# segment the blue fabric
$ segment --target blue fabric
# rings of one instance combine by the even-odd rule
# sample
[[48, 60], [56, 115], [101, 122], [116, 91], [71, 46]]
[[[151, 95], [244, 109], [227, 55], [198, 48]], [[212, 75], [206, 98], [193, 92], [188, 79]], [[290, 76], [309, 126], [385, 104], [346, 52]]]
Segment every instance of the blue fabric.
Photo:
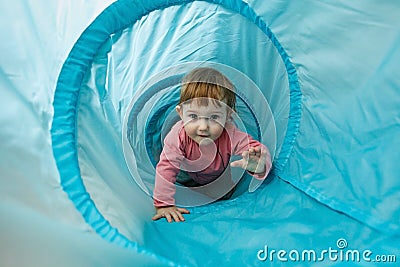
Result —
[[[183, 4], [191, 1], [178, 1], [172, 2], [156, 1], [142, 3], [133, 1], [119, 1], [113, 4], [97, 17], [95, 21], [88, 27], [77, 41], [65, 63], [60, 74], [54, 98], [54, 105], [55, 111], [52, 129], [52, 134], [54, 155], [59, 169], [63, 187], [89, 224], [102, 236], [106, 239], [127, 246], [137, 246], [136, 242], [131, 242], [108, 223], [98, 210], [86, 191], [81, 179], [76, 150], [76, 105], [81, 83], [94, 57], [105, 41], [109, 38], [110, 34], [115, 33], [131, 25], [138, 19], [155, 9], [161, 9], [171, 5]], [[287, 134], [282, 148], [283, 156], [278, 157], [277, 164], [278, 168], [282, 168], [289, 154], [298, 129], [298, 122], [300, 118], [301, 95], [294, 66], [291, 63], [286, 53], [265, 23], [244, 1], [216, 1], [220, 4], [244, 16], [255, 23], [271, 40], [276, 47], [283, 60], [288, 71], [289, 80], [291, 91], [291, 112], [296, 114], [290, 116]]]
[[[399, 111], [398, 107], [400, 76], [395, 75], [400, 59], [400, 33], [390, 25], [399, 25], [398, 6], [394, 4], [355, 3], [283, 2], [209, 0], [205, 4], [222, 6], [223, 10], [214, 11], [223, 21], [242, 16], [261, 31], [271, 45], [273, 58], [276, 54], [280, 62], [264, 60], [261, 55], [257, 61], [235, 61], [234, 55], [225, 46], [234, 47], [226, 33], [198, 37], [196, 31], [208, 18], [206, 13], [192, 19], [200, 25], [183, 34], [188, 17], [187, 10], [195, 10], [202, 5], [185, 6], [193, 1], [160, 1], [142, 2], [120, 0], [109, 7], [86, 29], [73, 48], [60, 74], [54, 100], [54, 117], [52, 129], [53, 148], [63, 187], [87, 222], [107, 241], [189, 265], [247, 265], [254, 266], [274, 263], [270, 258], [266, 263], [257, 259], [257, 253], [267, 245], [272, 249], [338, 249], [336, 241], [347, 239], [350, 248], [369, 249], [375, 253], [399, 255], [400, 211], [399, 153]], [[278, 135], [283, 136], [274, 162], [273, 183], [263, 185], [254, 193], [243, 194], [234, 199], [191, 209], [185, 223], [169, 224], [164, 221], [153, 222], [144, 217], [144, 239], [136, 242], [134, 237], [121, 234], [116, 226], [112, 226], [95, 205], [83, 183], [77, 150], [77, 133], [78, 101], [83, 79], [97, 53], [110, 38], [117, 45], [125, 30], [138, 33], [137, 65], [123, 67], [133, 72], [117, 69], [129, 85], [111, 100], [118, 109], [113, 119], [117, 134], [122, 134], [118, 125], [118, 115], [121, 122], [129, 101], [144, 81], [164, 68], [185, 60], [201, 60], [227, 63], [244, 72], [258, 83], [265, 95], [275, 100], [274, 94], [283, 94], [284, 101], [272, 100], [270, 104], [275, 116], [280, 117]], [[173, 107], [174, 96], [162, 98], [147, 122], [145, 140], [149, 157], [161, 149], [158, 128]], [[139, 96], [131, 121], [157, 88]], [[267, 80], [274, 79], [287, 82], [288, 94], [279, 84], [268, 87]], [[243, 53], [250, 58], [257, 53], [248, 49]], [[172, 18], [176, 24], [169, 25], [160, 23]], [[287, 114], [279, 109], [286, 104], [290, 105]], [[100, 91], [100, 100], [107, 99], [107, 92]], [[259, 73], [264, 66], [270, 66], [268, 73]], [[300, 24], [297, 20], [298, 14], [305, 14]], [[260, 43], [254, 43], [245, 48], [258, 47]], [[181, 58], [177, 47], [184, 50]], [[370, 24], [372, 18], [381, 23]], [[253, 35], [257, 32], [246, 26]], [[135, 134], [133, 129], [129, 129], [130, 134]]]

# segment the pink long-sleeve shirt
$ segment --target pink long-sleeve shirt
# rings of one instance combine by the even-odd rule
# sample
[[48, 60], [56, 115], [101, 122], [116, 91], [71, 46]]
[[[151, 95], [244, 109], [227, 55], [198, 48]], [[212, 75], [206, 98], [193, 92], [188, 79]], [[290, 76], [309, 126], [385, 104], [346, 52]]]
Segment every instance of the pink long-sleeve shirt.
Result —
[[218, 153], [213, 153], [211, 160], [207, 158], [207, 150], [203, 150], [203, 158], [205, 158], [207, 167], [203, 168], [195, 165], [204, 165], [204, 162], [195, 161], [201, 157], [200, 146], [187, 135], [183, 127], [183, 122], [179, 120], [172, 128], [165, 138], [163, 150], [160, 155], [160, 159], [156, 167], [155, 187], [153, 192], [154, 206], [158, 207], [175, 205], [175, 186], [176, 178], [182, 167], [187, 170], [192, 167], [194, 171], [192, 172], [188, 171], [190, 178], [202, 185], [209, 183], [215, 180], [222, 174], [229, 163], [231, 155], [240, 155], [251, 147], [263, 146], [268, 153], [265, 164], [265, 171], [262, 175], [256, 174], [250, 174], [259, 180], [265, 179], [271, 167], [271, 160], [268, 149], [262, 144], [254, 139], [249, 135], [239, 130], [233, 124], [228, 123], [219, 138], [214, 142]]

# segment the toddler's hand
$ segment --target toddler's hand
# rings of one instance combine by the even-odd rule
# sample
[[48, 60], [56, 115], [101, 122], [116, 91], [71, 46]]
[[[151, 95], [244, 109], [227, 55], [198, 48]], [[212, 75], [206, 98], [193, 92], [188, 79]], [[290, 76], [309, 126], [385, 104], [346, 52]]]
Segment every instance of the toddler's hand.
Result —
[[175, 206], [168, 206], [166, 207], [162, 207], [156, 208], [156, 213], [152, 218], [152, 220], [157, 220], [161, 218], [165, 217], [168, 222], [170, 223], [174, 220], [176, 222], [181, 222], [185, 221], [185, 220], [182, 214], [187, 214], [191, 213], [186, 209], [182, 208], [179, 208]]
[[261, 174], [265, 173], [266, 169], [266, 160], [268, 155], [268, 151], [263, 147], [261, 146], [257, 146], [259, 147], [251, 147], [248, 151], [244, 151], [242, 154], [242, 159], [232, 162], [231, 165], [233, 167], [240, 167], [253, 173], [257, 174]]

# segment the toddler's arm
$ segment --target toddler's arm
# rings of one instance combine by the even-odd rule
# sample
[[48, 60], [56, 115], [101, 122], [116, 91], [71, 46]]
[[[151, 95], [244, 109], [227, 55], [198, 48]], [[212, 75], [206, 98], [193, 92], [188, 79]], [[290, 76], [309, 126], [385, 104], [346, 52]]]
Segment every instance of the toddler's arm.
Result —
[[174, 197], [175, 193], [175, 186], [176, 176], [179, 172], [179, 167], [183, 157], [182, 153], [179, 147], [179, 126], [181, 125], [176, 124], [167, 135], [164, 140], [164, 146], [160, 156], [159, 162], [157, 163], [156, 170], [155, 185], [153, 193], [154, 202], [154, 206], [159, 207], [171, 206], [175, 205], [175, 201]]
[[232, 162], [231, 165], [233, 167], [238, 167], [242, 168], [246, 170], [253, 176], [257, 179], [261, 180], [265, 179], [268, 174], [270, 170], [272, 165], [270, 153], [267, 147], [258, 141], [254, 139], [246, 133], [239, 130], [235, 126], [230, 126], [228, 130], [232, 139], [233, 151], [234, 155], [241, 155], [242, 159]]
[[250, 147], [249, 149], [242, 152], [242, 159], [232, 162], [231, 165], [233, 167], [238, 167], [242, 168], [259, 177], [265, 177], [267, 173], [267, 169], [270, 170], [270, 165], [266, 166], [270, 161], [270, 156], [267, 148], [262, 145], [254, 147]]

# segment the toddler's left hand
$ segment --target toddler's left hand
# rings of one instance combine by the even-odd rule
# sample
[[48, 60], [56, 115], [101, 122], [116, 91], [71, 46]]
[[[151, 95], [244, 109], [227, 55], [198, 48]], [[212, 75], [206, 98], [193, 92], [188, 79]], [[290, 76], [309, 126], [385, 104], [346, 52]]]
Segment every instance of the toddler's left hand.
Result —
[[248, 151], [244, 151], [242, 154], [242, 159], [235, 161], [230, 164], [233, 167], [240, 167], [250, 172], [257, 174], [261, 174], [265, 173], [266, 169], [266, 161], [268, 154], [268, 152], [265, 147], [259, 146], [257, 147], [251, 147]]

